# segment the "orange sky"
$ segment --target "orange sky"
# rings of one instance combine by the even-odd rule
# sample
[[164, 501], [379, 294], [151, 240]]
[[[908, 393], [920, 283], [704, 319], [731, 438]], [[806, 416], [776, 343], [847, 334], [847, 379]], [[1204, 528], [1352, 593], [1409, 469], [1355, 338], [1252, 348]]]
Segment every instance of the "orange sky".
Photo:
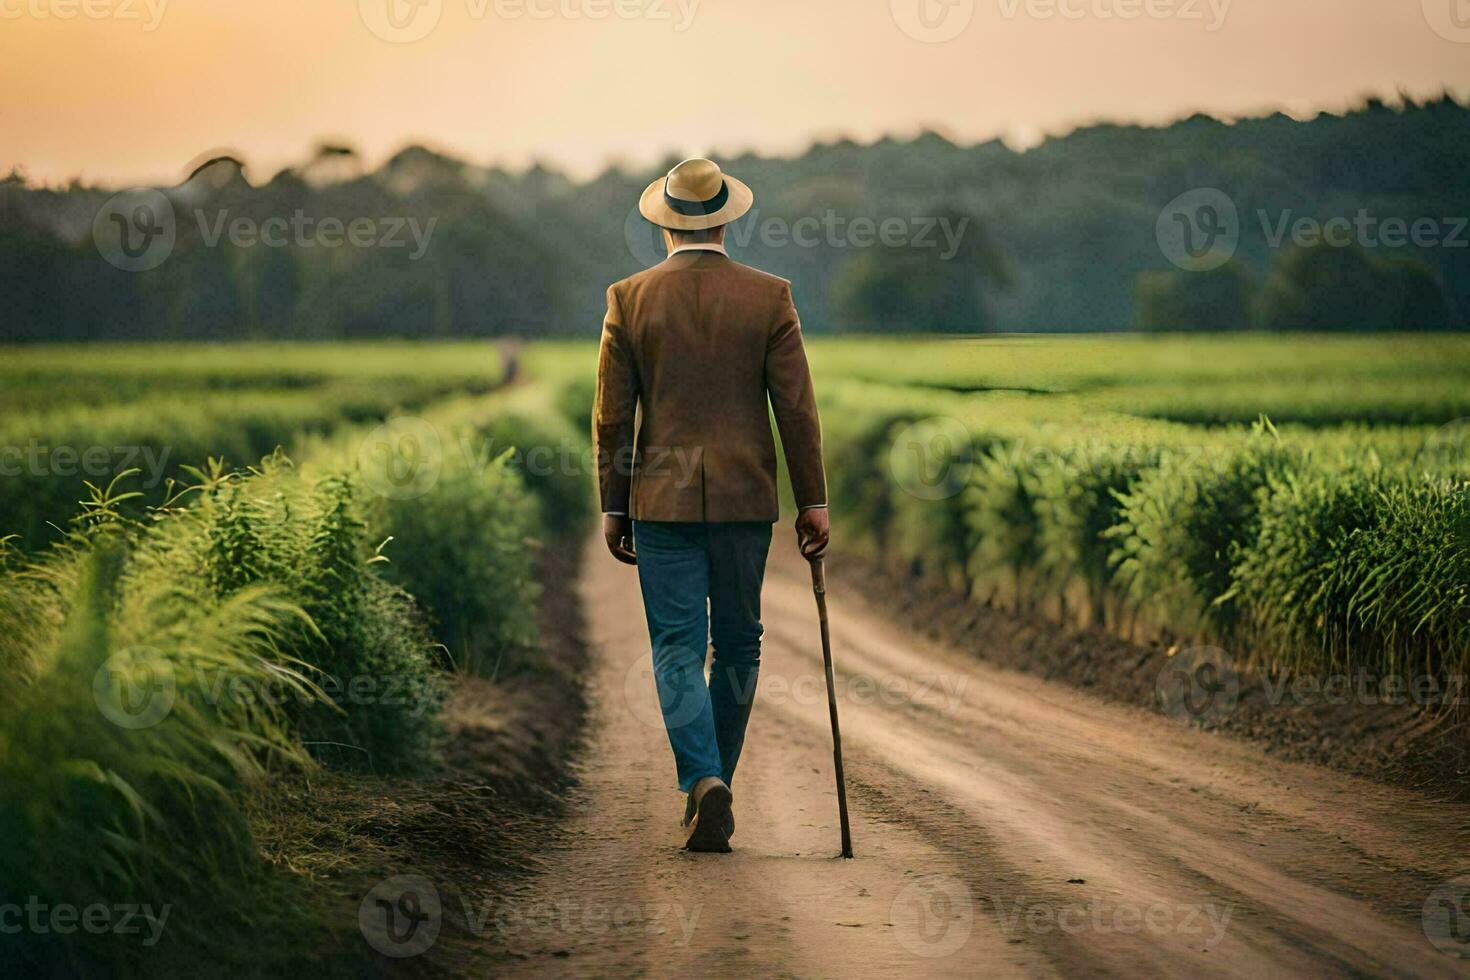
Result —
[[1279, 106], [1295, 112], [1345, 105], [1363, 93], [1470, 91], [1470, 30], [1448, 17], [1454, 3], [1470, 24], [1470, 0], [1059, 0], [0, 0], [0, 169], [17, 163], [33, 178], [51, 181], [78, 175], [107, 182], [172, 181], [200, 152], [222, 146], [239, 149], [261, 180], [326, 137], [351, 142], [374, 162], [408, 141], [422, 141], [482, 161], [519, 165], [538, 157], [587, 176], [613, 158], [646, 164], [665, 155], [740, 150], [797, 151], [813, 137], [845, 133], [860, 139], [931, 125], [967, 140], [1007, 134], [1021, 141], [1097, 118], [1162, 121], [1195, 109], [1235, 115]]

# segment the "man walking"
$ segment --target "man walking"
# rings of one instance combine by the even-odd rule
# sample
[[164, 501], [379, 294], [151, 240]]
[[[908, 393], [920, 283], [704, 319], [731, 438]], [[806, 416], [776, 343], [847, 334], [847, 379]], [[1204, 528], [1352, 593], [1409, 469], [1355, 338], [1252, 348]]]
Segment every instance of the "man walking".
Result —
[[[811, 560], [821, 555], [828, 542], [828, 516], [819, 419], [790, 283], [730, 260], [723, 245], [725, 226], [751, 208], [753, 192], [709, 160], [692, 158], [649, 185], [640, 198], [640, 214], [664, 230], [667, 260], [608, 288], [593, 423], [606, 542], [614, 558], [638, 567], [661, 710], [674, 755], [680, 790], [688, 794], [689, 850], [727, 852], [734, 825], [731, 788], [756, 690], [761, 643], [760, 594], [773, 523], [779, 519], [772, 414], [779, 430], [798, 512], [796, 523], [800, 551]], [[710, 645], [714, 656], [708, 683], [703, 670]]]

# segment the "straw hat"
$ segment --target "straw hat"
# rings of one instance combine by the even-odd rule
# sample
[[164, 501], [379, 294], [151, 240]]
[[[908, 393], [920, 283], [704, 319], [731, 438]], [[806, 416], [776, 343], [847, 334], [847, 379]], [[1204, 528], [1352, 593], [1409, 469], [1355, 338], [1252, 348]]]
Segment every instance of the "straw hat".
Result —
[[747, 212], [753, 203], [753, 193], [747, 185], [733, 177], [723, 174], [717, 164], [708, 159], [694, 158], [678, 163], [667, 175], [652, 182], [640, 196], [639, 209], [643, 217], [661, 227], [679, 230], [703, 230], [732, 222]]

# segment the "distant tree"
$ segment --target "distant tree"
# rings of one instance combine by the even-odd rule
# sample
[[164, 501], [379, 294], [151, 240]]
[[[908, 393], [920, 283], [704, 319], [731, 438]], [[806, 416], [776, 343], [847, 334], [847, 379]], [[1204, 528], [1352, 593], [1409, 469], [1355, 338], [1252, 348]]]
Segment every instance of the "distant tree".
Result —
[[250, 297], [253, 302], [252, 317], [253, 325], [270, 336], [291, 336], [294, 330], [301, 290], [301, 275], [294, 249], [261, 248], [256, 250], [255, 261], [248, 271], [252, 286]]
[[968, 215], [950, 211], [936, 218], [936, 228], [948, 229], [951, 239], [939, 234], [936, 248], [913, 243], [862, 248], [841, 267], [832, 284], [832, 304], [839, 329], [861, 331], [945, 333], [976, 333], [994, 329], [986, 301], [986, 289], [1002, 290], [1011, 282], [1006, 265], [981, 222]]
[[1236, 331], [1249, 329], [1258, 285], [1253, 275], [1240, 261], [1232, 260], [1219, 268], [1205, 272], [1188, 272], [1181, 270], [1151, 270], [1140, 273], [1137, 285], [1137, 328], [1144, 331]]
[[1321, 243], [1308, 247], [1294, 247], [1280, 254], [1260, 296], [1260, 322], [1265, 329], [1315, 331], [1429, 330], [1453, 329], [1457, 324], [1451, 301], [1441, 281], [1425, 262], [1415, 257], [1380, 257], [1356, 244], [1342, 247]]

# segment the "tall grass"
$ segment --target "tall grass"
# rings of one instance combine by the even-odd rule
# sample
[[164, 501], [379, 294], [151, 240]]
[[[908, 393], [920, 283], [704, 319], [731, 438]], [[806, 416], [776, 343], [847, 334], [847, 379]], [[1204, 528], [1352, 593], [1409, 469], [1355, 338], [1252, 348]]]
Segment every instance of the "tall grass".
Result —
[[435, 676], [439, 655], [422, 615], [411, 598], [382, 577], [377, 546], [385, 535], [371, 518], [372, 496], [346, 467], [307, 475], [277, 452], [240, 479], [217, 474], [199, 487], [196, 500], [154, 527], [138, 547], [139, 579], [156, 589], [195, 589], [204, 601], [265, 584], [293, 598], [303, 612], [303, 624], [288, 638], [295, 659], [310, 665], [311, 679], [327, 696], [309, 701], [292, 699], [287, 710], [298, 733], [318, 757], [379, 772], [410, 771], [428, 764], [441, 685]]
[[1256, 638], [1290, 668], [1353, 671], [1363, 668], [1381, 675], [1410, 676], [1465, 675], [1470, 668], [1470, 483], [1450, 478], [1407, 480], [1382, 470], [1374, 472], [1344, 472], [1327, 479], [1318, 474], [1288, 473], [1274, 480], [1262, 502], [1259, 535], [1232, 571], [1234, 592], [1247, 612]]
[[1188, 635], [1209, 628], [1217, 639], [1232, 639], [1241, 613], [1231, 594], [1232, 570], [1257, 540], [1259, 495], [1268, 482], [1297, 463], [1297, 458], [1269, 426], [1259, 426], [1238, 442], [1200, 447], [1196, 452], [1161, 454], [1157, 465], [1140, 471], [1126, 488], [1115, 489], [1119, 506], [1116, 523], [1100, 533], [1118, 544], [1110, 556], [1116, 584], [1132, 602]]
[[[115, 533], [103, 532], [62, 549], [36, 566], [7, 574], [0, 584], [0, 658], [9, 678], [0, 722], [0, 902], [115, 906], [124, 902], [171, 906], [182, 922], [194, 908], [207, 917], [226, 912], [243, 921], [240, 886], [259, 872], [248, 824], [237, 800], [243, 783], [270, 765], [299, 764], [306, 758], [283, 711], [268, 703], [209, 697], [210, 686], [222, 673], [254, 686], [273, 685], [309, 700], [317, 693], [286, 650], [304, 615], [278, 591], [253, 587], [207, 603], [190, 591], [142, 587], [126, 543]], [[54, 969], [62, 962], [139, 967], [150, 950], [116, 936], [25, 933], [0, 944], [0, 962], [13, 969]], [[169, 708], [156, 720], [146, 709], [151, 705]]]
[[[383, 575], [415, 597], [427, 612], [436, 637], [457, 669], [492, 677], [506, 660], [533, 648], [537, 639], [534, 610], [541, 590], [535, 575], [536, 552], [550, 541], [568, 546], [585, 529], [594, 499], [588, 441], [555, 407], [566, 396], [552, 385], [525, 385], [484, 397], [453, 400], [412, 421], [432, 432], [435, 445], [432, 478], [410, 495], [389, 495], [373, 501], [385, 535]], [[407, 458], [360, 453], [352, 438], [309, 449], [330, 459], [354, 457], [358, 466], [372, 467], [366, 483], [383, 487], [387, 467], [412, 465]], [[410, 442], [385, 449], [409, 451]]]
[[[912, 569], [941, 572], [956, 588], [1032, 608], [1048, 607], [1074, 619], [1073, 597], [1087, 607], [1086, 621], [1130, 634], [1138, 617], [1180, 638], [1216, 641], [1271, 670], [1325, 671], [1363, 664], [1381, 672], [1412, 670], [1443, 674], [1464, 670], [1469, 579], [1464, 548], [1470, 534], [1459, 525], [1470, 475], [1460, 447], [1428, 426], [1277, 428], [1264, 419], [1252, 426], [1196, 427], [1120, 414], [1093, 395], [962, 394], [831, 379], [820, 382], [834, 518], [841, 546], [866, 548]], [[907, 462], [894, 440], [925, 440], [926, 425], [953, 432], [957, 423], [970, 441], [947, 458]], [[915, 468], [958, 464], [968, 476], [951, 494], [915, 493]]]
[[[0, 667], [9, 679], [0, 695], [0, 901], [171, 905], [163, 946], [203, 957], [222, 930], [236, 937], [258, 919], [250, 904], [279, 886], [255, 853], [243, 801], [249, 784], [274, 769], [325, 764], [388, 772], [423, 772], [434, 766], [437, 712], [451, 664], [481, 671], [535, 641], [533, 557], [538, 538], [582, 528], [590, 498], [588, 474], [575, 469], [522, 472], [509, 448], [565, 437], [580, 445], [560, 420], [539, 422], [537, 393], [458, 400], [435, 417], [449, 445], [494, 431], [494, 456], [448, 458], [433, 488], [413, 499], [384, 498], [380, 479], [357, 451], [362, 432], [302, 443], [300, 465], [277, 451], [246, 472], [215, 464], [190, 470], [190, 486], [159, 507], [139, 516], [119, 488], [99, 492], [64, 542], [31, 556], [7, 548], [0, 564]], [[117, 936], [26, 936], [2, 947], [0, 966], [53, 971], [142, 972], [162, 954]]]

